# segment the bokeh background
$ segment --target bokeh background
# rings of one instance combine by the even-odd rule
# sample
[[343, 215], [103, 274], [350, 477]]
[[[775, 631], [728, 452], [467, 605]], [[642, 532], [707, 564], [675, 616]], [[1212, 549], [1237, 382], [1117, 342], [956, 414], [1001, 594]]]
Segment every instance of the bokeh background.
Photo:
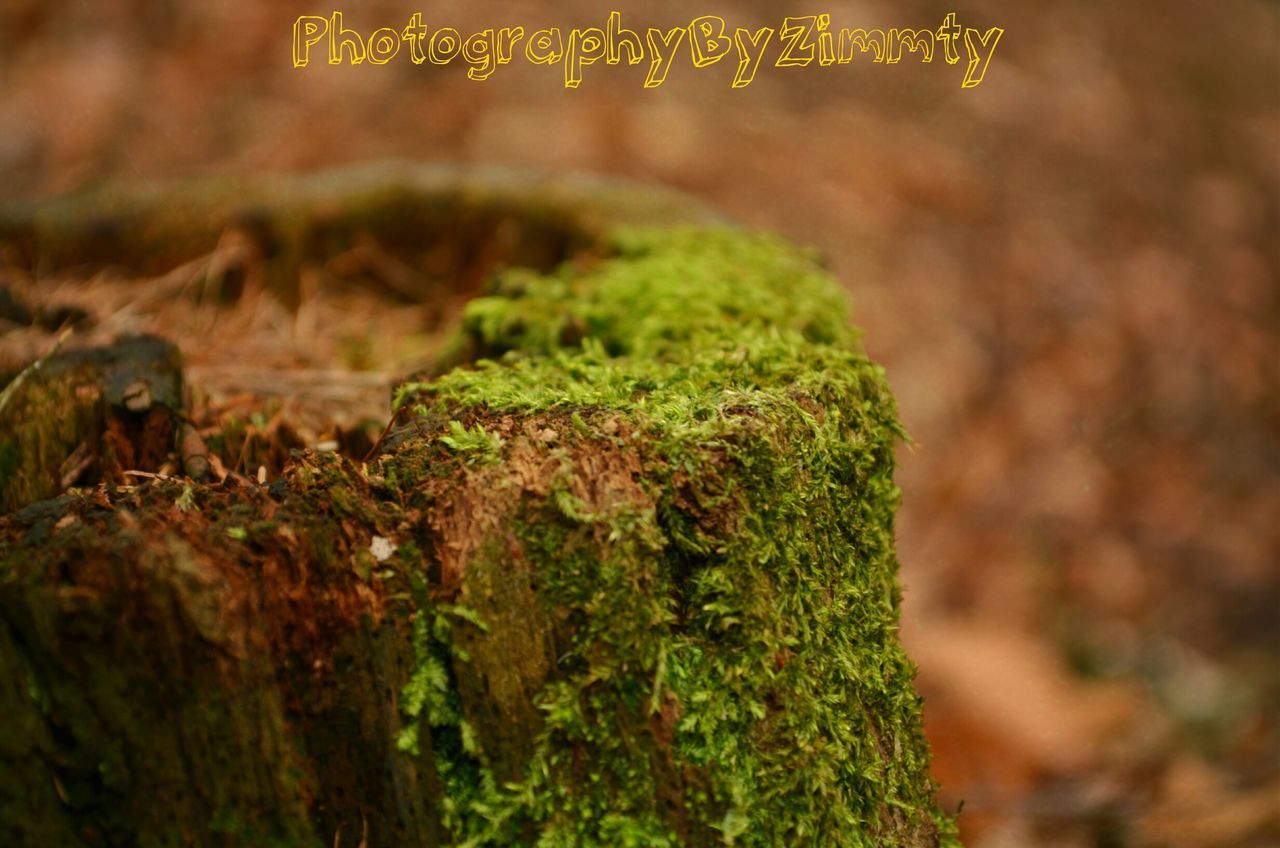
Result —
[[[105, 183], [194, 174], [289, 171], [381, 157], [606, 173], [683, 188], [747, 223], [820, 248], [850, 291], [869, 352], [885, 364], [913, 443], [900, 451], [903, 500], [898, 536], [905, 596], [903, 638], [916, 661], [943, 799], [971, 846], [1268, 846], [1280, 844], [1280, 9], [1275, 2], [804, 3], [462, 2], [229, 3], [222, 0], [6, 0], [0, 7], [0, 197], [34, 197]], [[290, 67], [293, 18], [342, 10], [351, 28], [402, 27], [412, 12], [467, 33], [488, 26], [601, 26], [612, 8], [633, 28], [682, 25], [698, 14], [722, 14], [731, 26], [777, 26], [784, 14], [831, 13], [833, 26], [936, 27], [948, 10], [973, 27], [1006, 29], [982, 85], [962, 92], [959, 67], [915, 63], [760, 70], [749, 89], [730, 90], [731, 61], [695, 71], [682, 53], [662, 88], [642, 89], [643, 67], [588, 67], [580, 89], [565, 91], [559, 70], [515, 61], [479, 84], [462, 67], [413, 66], [403, 55], [384, 67]]]

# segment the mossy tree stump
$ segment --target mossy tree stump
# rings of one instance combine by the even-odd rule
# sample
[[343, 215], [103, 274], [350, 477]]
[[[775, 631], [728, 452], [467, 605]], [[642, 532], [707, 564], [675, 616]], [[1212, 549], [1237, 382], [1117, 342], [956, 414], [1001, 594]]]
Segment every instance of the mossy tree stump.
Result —
[[953, 842], [953, 825], [936, 809], [911, 665], [896, 641], [899, 595], [893, 546], [895, 409], [881, 370], [861, 352], [838, 288], [811, 255], [773, 238], [743, 233], [667, 196], [619, 187], [554, 187], [404, 168], [226, 193], [198, 190], [11, 213], [3, 229], [10, 248], [32, 262], [142, 260], [194, 249], [234, 222], [252, 221], [287, 281], [290, 263], [362, 226], [390, 227], [405, 244], [451, 215], [479, 222], [487, 239], [512, 222], [522, 233], [503, 254], [543, 270], [506, 270], [469, 306], [444, 364], [399, 387], [393, 433], [367, 463], [307, 452], [267, 486], [165, 479], [36, 501], [0, 519], [0, 840], [12, 845], [795, 845], [926, 846]]

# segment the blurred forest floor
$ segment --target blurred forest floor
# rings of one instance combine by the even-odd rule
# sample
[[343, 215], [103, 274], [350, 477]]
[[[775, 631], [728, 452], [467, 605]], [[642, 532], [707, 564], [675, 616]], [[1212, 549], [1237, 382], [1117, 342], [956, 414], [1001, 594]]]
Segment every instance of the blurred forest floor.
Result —
[[[301, 3], [10, 0], [0, 8], [0, 194], [31, 197], [98, 183], [184, 174], [297, 170], [382, 156], [608, 173], [681, 187], [748, 223], [821, 248], [851, 292], [869, 352], [886, 366], [914, 444], [901, 448], [899, 545], [905, 594], [903, 637], [916, 660], [943, 798], [971, 846], [1260, 846], [1280, 844], [1280, 14], [1276, 3], [975, 3], [958, 13], [962, 25], [1006, 28], [982, 86], [962, 92], [957, 71], [940, 63], [761, 69], [749, 89], [729, 89], [730, 63], [695, 71], [681, 55], [664, 87], [642, 90], [642, 68], [587, 67], [580, 89], [565, 91], [558, 69], [513, 62], [482, 83], [467, 80], [463, 66], [289, 67], [292, 19], [331, 10]], [[488, 26], [599, 26], [614, 7], [633, 28], [682, 24], [698, 14], [722, 13], [731, 26], [777, 25], [784, 14], [831, 13], [833, 26], [937, 26], [950, 7], [932, 3], [676, 4], [400, 3], [377, 0], [346, 10], [351, 28], [402, 27], [412, 11], [466, 33]], [[383, 368], [391, 328], [412, 345], [413, 314], [380, 321], [318, 288], [302, 322], [266, 308], [222, 322], [194, 311], [169, 332], [199, 363], [245, 355], [312, 368]], [[128, 305], [106, 284], [94, 309], [119, 318]]]

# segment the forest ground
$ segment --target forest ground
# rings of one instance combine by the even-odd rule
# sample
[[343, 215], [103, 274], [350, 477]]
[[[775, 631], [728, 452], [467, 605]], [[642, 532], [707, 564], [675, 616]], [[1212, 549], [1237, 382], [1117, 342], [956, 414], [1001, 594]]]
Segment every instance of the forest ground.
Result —
[[[289, 67], [293, 18], [329, 12], [308, 4], [15, 1], [0, 8], [0, 195], [32, 197], [98, 183], [175, 175], [297, 170], [385, 156], [606, 173], [681, 187], [745, 222], [820, 248], [849, 288], [870, 354], [885, 364], [914, 444], [901, 448], [899, 549], [905, 593], [903, 637], [916, 662], [943, 798], [971, 846], [1264, 846], [1280, 839], [1280, 352], [1280, 154], [1280, 8], [1261, 2], [1096, 5], [975, 2], [961, 17], [1006, 29], [983, 84], [965, 92], [942, 64], [760, 70], [750, 88], [729, 90], [730, 71], [676, 64], [663, 87], [644, 91], [637, 69], [589, 67], [580, 88], [566, 91], [556, 70], [512, 63], [481, 84], [458, 66]], [[339, 398], [298, 388], [294, 412], [303, 440], [333, 440], [321, 423], [307, 430], [304, 406], [338, 403], [354, 421], [379, 414], [385, 383], [420, 355], [422, 315], [350, 292], [340, 267], [316, 280], [297, 315], [251, 293], [218, 310], [173, 297], [183, 279], [163, 280], [143, 295], [104, 279], [89, 288], [26, 287], [24, 297], [88, 309], [101, 332], [161, 327], [186, 349], [195, 381], [226, 389], [208, 415], [234, 415], [254, 366], [305, 369], [300, 386], [327, 385]], [[433, 3], [423, 16], [468, 32], [482, 26], [601, 25], [608, 11], [580, 0], [547, 8], [531, 3]], [[948, 9], [940, 5], [843, 2], [828, 5], [834, 26], [936, 26]], [[696, 9], [747, 26], [775, 25], [784, 12], [761, 1]], [[688, 4], [616, 4], [635, 27], [687, 22]], [[397, 26], [415, 7], [379, 0], [347, 13], [351, 27]], [[19, 359], [48, 343], [48, 336], [0, 327], [0, 354]], [[276, 423], [261, 417], [246, 424], [266, 435]]]

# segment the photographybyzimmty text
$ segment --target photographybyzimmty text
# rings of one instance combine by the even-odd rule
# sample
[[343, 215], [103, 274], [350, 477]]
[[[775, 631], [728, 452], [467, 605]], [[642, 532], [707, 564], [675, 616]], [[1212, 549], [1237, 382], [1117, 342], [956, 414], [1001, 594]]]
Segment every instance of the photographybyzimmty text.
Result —
[[293, 25], [292, 56], [294, 68], [306, 68], [315, 59], [332, 65], [385, 64], [398, 60], [439, 65], [465, 64], [470, 80], [487, 80], [498, 69], [518, 58], [536, 66], [561, 66], [565, 88], [578, 88], [591, 65], [645, 64], [643, 82], [645, 89], [663, 85], [674, 62], [689, 60], [694, 68], [705, 69], [727, 60], [734, 69], [731, 84], [735, 89], [749, 86], [762, 68], [816, 67], [830, 69], [866, 62], [894, 65], [906, 58], [953, 67], [963, 89], [980, 85], [1004, 30], [996, 26], [983, 29], [960, 25], [954, 12], [946, 14], [937, 28], [834, 28], [830, 14], [784, 17], [777, 26], [732, 27], [719, 16], [698, 16], [685, 25], [640, 30], [624, 26], [620, 12], [611, 12], [603, 27], [543, 28], [527, 33], [522, 26], [481, 29], [465, 35], [454, 27], [429, 25], [421, 12], [414, 12], [402, 28], [384, 26], [364, 33], [348, 27], [342, 13], [299, 16]]

